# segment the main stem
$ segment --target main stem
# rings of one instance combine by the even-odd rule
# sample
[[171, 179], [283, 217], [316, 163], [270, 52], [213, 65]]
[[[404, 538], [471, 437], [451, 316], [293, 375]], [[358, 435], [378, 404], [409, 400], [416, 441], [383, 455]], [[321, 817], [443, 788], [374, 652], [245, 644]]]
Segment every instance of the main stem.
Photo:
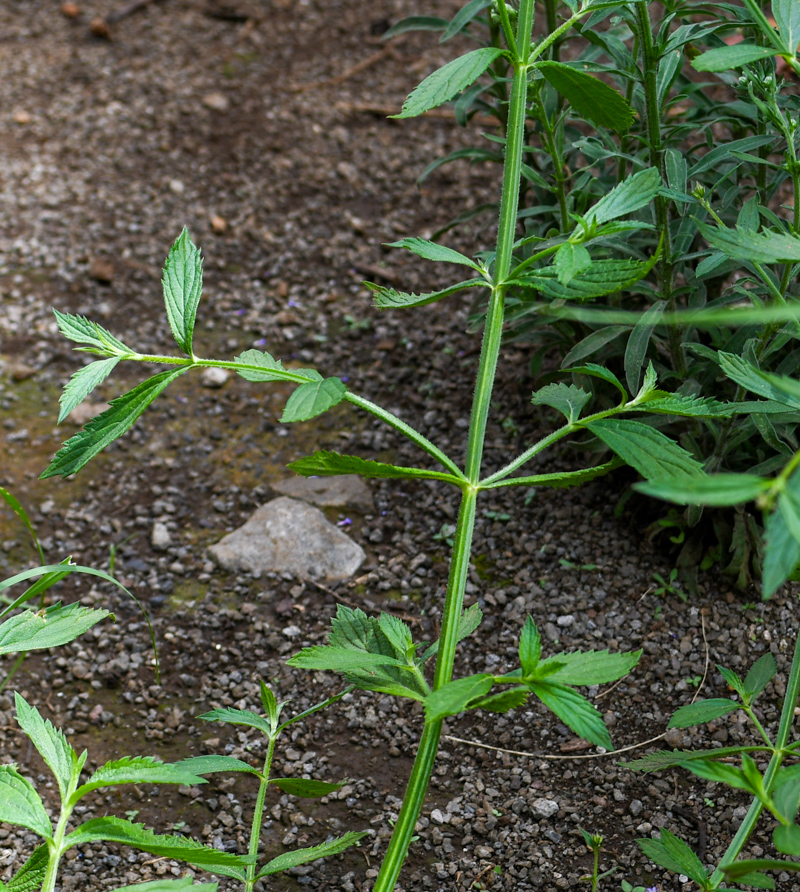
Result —
[[[269, 737], [268, 748], [262, 772], [263, 776], [261, 780], [252, 821], [248, 852], [250, 856], [258, 857], [258, 853], [263, 814], [268, 784], [277, 736]], [[258, 868], [257, 861], [247, 865], [246, 871], [245, 892], [252, 892], [256, 879], [255, 879]]]
[[[441, 634], [433, 686], [435, 690], [449, 682], [452, 675], [470, 558], [484, 441], [503, 328], [506, 281], [510, 272], [516, 228], [525, 121], [529, 57], [533, 19], [534, 0], [521, 0], [518, 14], [517, 47], [510, 99], [505, 163], [492, 290], [482, 345], [469, 430], [465, 470], [467, 480], [463, 487], [443, 614]], [[372, 892], [393, 892], [423, 805], [439, 745], [443, 722], [439, 720], [425, 724], [401, 810], [385, 857]]]

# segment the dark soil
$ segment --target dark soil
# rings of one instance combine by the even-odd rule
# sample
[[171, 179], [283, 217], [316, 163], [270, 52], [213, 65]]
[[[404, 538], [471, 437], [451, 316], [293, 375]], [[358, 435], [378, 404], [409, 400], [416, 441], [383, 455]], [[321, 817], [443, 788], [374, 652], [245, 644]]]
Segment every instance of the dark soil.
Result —
[[[160, 294], [160, 269], [170, 244], [186, 224], [207, 258], [196, 350], [225, 359], [252, 345], [348, 379], [353, 389], [392, 408], [456, 456], [463, 448], [479, 342], [465, 332], [468, 308], [457, 299], [408, 314], [378, 314], [361, 282], [368, 277], [416, 291], [440, 285], [439, 270], [381, 246], [402, 236], [429, 234], [465, 208], [494, 200], [499, 187], [495, 167], [446, 166], [417, 188], [415, 178], [431, 159], [480, 139], [439, 115], [403, 123], [385, 119], [413, 86], [459, 49], [423, 34], [408, 37], [350, 77], [331, 82], [382, 49], [378, 34], [407, 14], [453, 15], [455, 0], [420, 6], [407, 0], [250, 1], [160, 0], [110, 26], [110, 39], [90, 35], [89, 23], [109, 6], [88, 0], [71, 19], [51, 0], [11, 0], [0, 7], [0, 307], [0, 481], [27, 505], [52, 562], [71, 554], [79, 563], [106, 567], [115, 547], [117, 575], [151, 611], [162, 669], [158, 684], [146, 625], [135, 605], [104, 585], [64, 582], [57, 596], [112, 608], [117, 616], [65, 648], [28, 658], [13, 684], [98, 764], [127, 753], [155, 754], [168, 761], [213, 750], [256, 761], [265, 749], [255, 733], [195, 719], [214, 706], [257, 708], [261, 677], [298, 711], [340, 689], [335, 678], [288, 669], [284, 661], [302, 646], [323, 641], [337, 602], [403, 614], [420, 639], [436, 635], [448, 565], [445, 525], [455, 521], [456, 496], [437, 485], [374, 481], [375, 514], [349, 517], [348, 531], [370, 554], [358, 580], [332, 588], [280, 577], [237, 577], [215, 568], [204, 549], [250, 516], [292, 459], [322, 447], [409, 464], [420, 456], [387, 429], [343, 406], [313, 422], [288, 428], [277, 421], [286, 392], [231, 379], [219, 390], [185, 378], [167, 392], [130, 434], [70, 482], [35, 479], [74, 425], [55, 426], [58, 391], [82, 361], [57, 334], [50, 308], [90, 315], [142, 351], [172, 352]], [[762, 698], [764, 724], [775, 728], [797, 623], [794, 597], [751, 604], [718, 573], [701, 578], [700, 594], [689, 601], [654, 593], [653, 572], [669, 575], [671, 556], [664, 543], [613, 510], [626, 481], [615, 477], [574, 491], [500, 492], [481, 504], [468, 600], [482, 603], [487, 618], [459, 657], [458, 672], [513, 668], [520, 627], [530, 612], [550, 648], [644, 649], [640, 667], [613, 690], [590, 690], [621, 749], [661, 736], [673, 711], [696, 695], [724, 696], [718, 661], [740, 672], [769, 649], [778, 660], [779, 673]], [[634, 840], [667, 826], [713, 864], [743, 817], [747, 797], [676, 771], [641, 776], [617, 764], [661, 746], [715, 747], [751, 738], [738, 716], [610, 758], [586, 748], [549, 713], [535, 704], [504, 716], [472, 715], [451, 722], [401, 887], [405, 890], [575, 890], [590, 861], [577, 827], [605, 834], [602, 868], [621, 867], [601, 888], [617, 889], [621, 878], [666, 890], [682, 886], [643, 858]], [[360, 849], [269, 882], [272, 889], [367, 890], [398, 811], [422, 722], [420, 710], [379, 695], [356, 693], [292, 731], [276, 759], [279, 773], [348, 781], [344, 790], [320, 802], [274, 797], [262, 835], [269, 855], [355, 828], [373, 832]], [[254, 794], [248, 779], [218, 777], [198, 788], [127, 787], [87, 801], [86, 815], [130, 814], [161, 832], [177, 831], [232, 851], [245, 851]], [[554, 419], [531, 411], [524, 353], [507, 350], [503, 358], [485, 462], [494, 467], [549, 427]], [[97, 844], [72, 850], [62, 872], [62, 890], [98, 890], [186, 871], [182, 864]], [[0, 758], [19, 762], [55, 808], [53, 784], [13, 721], [12, 697], [0, 694]], [[25, 531], [10, 511], [0, 511], [0, 571], [7, 576], [34, 561]], [[0, 824], [0, 878], [9, 876], [36, 844], [33, 834]], [[492, 241], [479, 220], [448, 235], [448, 243], [472, 253]], [[110, 399], [145, 377], [141, 367], [120, 367], [95, 400]], [[538, 462], [540, 471], [578, 464], [580, 456], [566, 450]], [[166, 552], [150, 546], [153, 523], [165, 522], [173, 539]], [[771, 852], [766, 820], [747, 853]]]

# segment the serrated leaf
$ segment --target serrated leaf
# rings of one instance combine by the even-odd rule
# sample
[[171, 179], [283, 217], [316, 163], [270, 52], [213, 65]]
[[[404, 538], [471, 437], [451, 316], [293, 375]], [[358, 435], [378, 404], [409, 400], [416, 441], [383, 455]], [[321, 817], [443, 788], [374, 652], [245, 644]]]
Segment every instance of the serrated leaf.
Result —
[[316, 846], [298, 849], [283, 854], [269, 861], [257, 874], [257, 878], [278, 873], [297, 866], [340, 853], [356, 843], [369, 834], [365, 832], [349, 832], [343, 836]]
[[562, 663], [561, 667], [548, 679], [562, 684], [586, 686], [604, 684], [617, 680], [630, 672], [637, 664], [642, 654], [641, 650], [623, 653], [612, 653], [605, 650], [599, 651], [561, 653], [555, 654], [540, 664], [540, 668], [551, 663]]
[[634, 119], [633, 109], [623, 96], [600, 80], [571, 65], [558, 62], [547, 61], [538, 63], [534, 66], [545, 78], [570, 104], [577, 113], [597, 126], [607, 128], [619, 132], [627, 132]]
[[541, 639], [537, 628], [531, 616], [527, 616], [520, 638], [519, 649], [519, 658], [523, 677], [531, 676], [534, 673], [541, 656]]
[[455, 715], [469, 708], [471, 701], [484, 697], [489, 691], [493, 684], [493, 678], [491, 674], [482, 673], [450, 681], [428, 695], [424, 703], [426, 723], [435, 722], [451, 715]]
[[612, 460], [596, 467], [567, 472], [556, 472], [544, 474], [505, 478], [484, 487], [485, 489], [521, 485], [533, 487], [538, 486], [544, 486], [554, 488], [567, 488], [581, 484], [606, 474], [625, 463], [616, 457]]
[[43, 719], [38, 710], [31, 705], [16, 691], [15, 700], [17, 721], [23, 731], [30, 739], [55, 777], [63, 800], [67, 799], [67, 792], [78, 760], [77, 755], [61, 731], [48, 720]]
[[269, 783], [275, 785], [285, 793], [302, 798], [317, 798], [339, 790], [343, 787], [344, 783], [331, 783], [300, 778], [270, 778]]
[[[471, 635], [480, 626], [483, 616], [482, 611], [479, 604], [475, 603], [465, 610], [460, 616], [457, 634], [457, 644]], [[421, 665], [429, 659], [438, 653], [439, 646], [440, 642], [437, 640], [429, 646], [417, 661], [418, 665]]]
[[591, 394], [576, 386], [563, 383], [554, 383], [545, 386], [533, 394], [531, 401], [533, 405], [548, 405], [564, 415], [570, 425], [577, 421], [583, 408], [591, 398]]
[[661, 176], [657, 168], [648, 168], [627, 178], [600, 199], [585, 215], [587, 222], [601, 224], [630, 214], [648, 205], [655, 197], [662, 185]]
[[380, 309], [395, 309], [426, 305], [457, 293], [467, 288], [487, 285], [486, 280], [477, 278], [460, 282], [446, 288], [432, 292], [422, 293], [414, 293], [402, 292], [395, 289], [368, 282], [362, 283], [372, 292], [375, 305]]
[[345, 673], [361, 669], [368, 670], [384, 667], [405, 667], [406, 663], [392, 657], [380, 654], [322, 645], [316, 645], [304, 649], [287, 661], [287, 665], [314, 671], [331, 671]]
[[235, 358], [235, 362], [257, 367], [256, 369], [237, 369], [237, 373], [246, 380], [254, 382], [285, 381], [296, 381], [298, 377], [304, 378], [310, 381], [322, 381], [322, 375], [314, 369], [286, 369], [281, 361], [274, 358], [268, 353], [253, 349], [244, 352]]
[[625, 419], [612, 418], [589, 423], [585, 426], [628, 464], [648, 480], [686, 476], [696, 477], [703, 474], [702, 466], [695, 460], [693, 456], [660, 431], [645, 424]]
[[687, 728], [713, 721], [742, 707], [741, 703], [727, 699], [715, 698], [716, 699], [703, 700], [681, 707], [674, 713], [667, 728]]
[[55, 476], [68, 476], [76, 473], [109, 444], [124, 434], [147, 408], [171, 382], [185, 372], [185, 367], [161, 373], [138, 385], [135, 389], [112, 401], [108, 409], [88, 422], [84, 429], [64, 443], [40, 478], [44, 479]]
[[480, 77], [495, 60], [505, 52], [499, 48], [484, 47], [472, 51], [450, 62], [430, 75], [407, 97], [400, 114], [390, 117], [399, 118], [408, 118], [417, 116], [450, 100]]
[[714, 399], [694, 396], [689, 396], [657, 390], [650, 393], [642, 404], [633, 408], [632, 411], [689, 417], [730, 417], [735, 411], [735, 405], [721, 403]]
[[580, 737], [606, 749], [611, 750], [613, 746], [607, 729], [600, 714], [589, 701], [568, 686], [548, 680], [530, 683], [531, 691], [557, 716]]
[[444, 43], [460, 32], [484, 9], [491, 6], [491, 0], [469, 0], [454, 16], [440, 39], [440, 43]]
[[800, 44], [800, 7], [795, 0], [772, 0], [772, 13], [778, 28], [781, 40], [788, 53], [794, 56]]
[[758, 46], [746, 43], [741, 43], [731, 46], [718, 47], [705, 52], [692, 61], [692, 65], [697, 71], [706, 72], [721, 72], [736, 68], [779, 55], [775, 48]]
[[755, 263], [773, 263], [795, 261], [800, 261], [800, 238], [784, 233], [776, 233], [768, 231], [752, 232], [746, 230], [723, 228], [716, 228], [695, 220], [698, 229], [709, 244], [726, 255], [737, 260]]
[[[645, 756], [640, 759], [625, 763], [618, 764], [624, 764], [626, 768], [636, 771], [651, 772], [662, 770], [668, 768], [684, 766], [688, 762], [692, 762], [699, 759], [708, 759], [709, 754], [708, 750], [696, 751], [666, 751], [662, 750]], [[713, 750], [714, 759], [742, 753], [743, 747], [724, 747]]]
[[744, 688], [748, 695], [753, 697], [761, 693], [769, 682], [777, 672], [777, 665], [774, 656], [770, 653], [766, 653], [759, 658], [753, 665], [749, 671], [744, 681]]
[[612, 384], [621, 394], [624, 400], [627, 400], [628, 394], [626, 390], [615, 374], [609, 370], [595, 363], [587, 363], [581, 366], [562, 368], [562, 371], [567, 373], [584, 374], [598, 378]]
[[517, 282], [529, 286], [554, 299], [573, 300], [585, 300], [610, 294], [614, 292], [627, 289], [647, 275], [659, 259], [655, 256], [646, 262], [627, 259], [621, 260], [595, 260], [590, 269], [574, 278], [567, 286], [561, 285], [552, 266], [518, 277]]
[[388, 40], [398, 35], [412, 31], [443, 31], [448, 25], [448, 20], [437, 16], [409, 16], [399, 21], [381, 34], [381, 40]]
[[260, 698], [265, 711], [271, 722], [277, 724], [284, 704], [279, 704], [273, 692], [262, 679], [260, 682]]
[[85, 344], [92, 348], [90, 352], [127, 354], [135, 353], [104, 328], [98, 324], [82, 316], [65, 313], [53, 310], [60, 331], [68, 339], [77, 343]]
[[305, 421], [318, 416], [339, 403], [344, 399], [347, 389], [344, 384], [339, 378], [333, 377], [319, 381], [315, 381], [300, 385], [291, 395], [285, 406], [281, 421], [287, 423]]
[[744, 699], [748, 694], [745, 690], [743, 681], [737, 673], [718, 664], [717, 667], [728, 685]]
[[688, 845], [666, 829], [662, 829], [658, 840], [654, 839], [637, 839], [638, 844], [646, 856], [660, 866], [677, 873], [684, 874], [702, 886], [707, 878], [707, 873], [701, 861]]
[[112, 615], [109, 611], [84, 607], [77, 602], [63, 607], [60, 602], [42, 611], [27, 610], [8, 619], [0, 625], [0, 654], [15, 653], [59, 646], [72, 641], [104, 618]]
[[47, 844], [43, 844], [36, 847], [31, 855], [9, 881], [5, 888], [9, 892], [37, 892], [41, 889], [49, 861], [49, 853]]
[[444, 262], [467, 266], [481, 273], [481, 268], [475, 261], [455, 250], [426, 239], [415, 237], [410, 237], [386, 244], [386, 247], [403, 248], [424, 259], [434, 262]]
[[[607, 344], [619, 337], [622, 333], [630, 330], [631, 326], [627, 325], [609, 325], [601, 328], [588, 335], [576, 344], [564, 357], [561, 363], [561, 369], [568, 370], [573, 365], [598, 352]], [[586, 363], [584, 368], [603, 368], [593, 363]]]
[[300, 476], [333, 476], [355, 474], [368, 478], [411, 478], [443, 480], [457, 482], [457, 478], [450, 474], [416, 468], [393, 465], [329, 451], [318, 451], [313, 454], [290, 463], [288, 467]]
[[772, 480], [748, 474], [714, 474], [716, 475], [689, 477], [683, 475], [635, 484], [634, 489], [650, 496], [681, 504], [705, 505], [723, 507], [744, 503], [753, 500], [770, 488]]
[[187, 229], [184, 228], [170, 250], [164, 267], [162, 281], [164, 300], [168, 321], [176, 342], [187, 355], [192, 356], [192, 344], [196, 315], [202, 291], [202, 258], [200, 252], [192, 242]]
[[650, 306], [642, 315], [634, 327], [629, 337], [624, 356], [624, 365], [626, 380], [631, 393], [637, 394], [648, 347], [653, 333], [666, 307], [666, 302], [662, 301]]
[[74, 803], [90, 792], [106, 786], [142, 783], [156, 784], [165, 783], [183, 784], [190, 786], [205, 783], [204, 779], [187, 767], [185, 762], [166, 763], [149, 756], [128, 756], [109, 762], [97, 769], [84, 784], [78, 787], [69, 802]]
[[699, 777], [713, 782], [725, 784], [736, 789], [741, 789], [755, 794], [758, 787], [753, 784], [751, 780], [744, 771], [727, 764], [709, 759], [686, 762], [682, 767]]
[[393, 655], [399, 660], [406, 660], [413, 652], [413, 646], [411, 632], [409, 628], [400, 618], [388, 613], [381, 613], [378, 619], [378, 627], [392, 647]]
[[115, 842], [163, 857], [181, 860], [214, 872], [230, 875], [229, 870], [243, 871], [246, 865], [256, 862], [255, 856], [241, 856], [219, 851], [182, 836], [159, 835], [139, 824], [111, 816], [89, 819], [64, 839], [64, 850], [74, 846], [95, 842]]
[[481, 709], [497, 713], [504, 713], [524, 705], [530, 695], [530, 689], [526, 686], [517, 686], [475, 700], [470, 703], [470, 709]]
[[52, 838], [53, 833], [51, 823], [38, 794], [30, 782], [18, 773], [15, 764], [0, 765], [0, 821], [27, 828], [45, 838]]
[[203, 882], [195, 883], [193, 877], [187, 876], [180, 878], [160, 879], [144, 883], [130, 885], [113, 890], [113, 892], [181, 892], [189, 889], [193, 892], [217, 892], [219, 884], [218, 882]]
[[789, 377], [762, 371], [742, 357], [721, 351], [718, 355], [721, 369], [731, 380], [762, 397], [782, 403], [794, 409], [800, 409], [800, 384]]
[[227, 755], [212, 755], [214, 754], [187, 758], [175, 764], [187, 771], [198, 775], [202, 775], [225, 772], [249, 773], [261, 777], [261, 772], [244, 761]]
[[574, 277], [590, 268], [592, 264], [592, 259], [586, 248], [581, 244], [574, 244], [567, 242], [561, 246], [555, 254], [553, 265], [558, 282], [562, 285], [568, 285]]
[[110, 358], [93, 362], [81, 369], [73, 375], [59, 398], [60, 408], [58, 419], [59, 424], [103, 381], [108, 377], [120, 360], [120, 355]]
[[260, 730], [268, 736], [271, 734], [271, 725], [261, 716], [248, 710], [244, 710], [231, 707], [221, 707], [212, 710], [199, 716], [198, 718], [205, 721], [217, 721], [229, 724], [237, 724], [252, 727]]

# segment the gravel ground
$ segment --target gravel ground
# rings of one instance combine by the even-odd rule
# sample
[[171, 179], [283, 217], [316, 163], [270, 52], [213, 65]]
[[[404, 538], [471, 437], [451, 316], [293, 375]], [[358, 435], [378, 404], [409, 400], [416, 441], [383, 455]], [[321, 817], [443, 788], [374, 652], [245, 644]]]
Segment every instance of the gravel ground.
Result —
[[[184, 379], [165, 394], [135, 430], [71, 482], [35, 480], [72, 426], [55, 427], [58, 391], [80, 360], [57, 336], [50, 309], [87, 313], [142, 350], [171, 351], [157, 280], [166, 249], [185, 224], [206, 253], [206, 292], [196, 338], [201, 350], [224, 358], [253, 345], [349, 379], [352, 388], [391, 407], [454, 455], [463, 449], [478, 342], [465, 332], [467, 308], [454, 301], [422, 308], [410, 329], [407, 315], [377, 315], [360, 280], [374, 277], [411, 291], [437, 286], [436, 273], [380, 246], [404, 235], [430, 233], [464, 208], [492, 199], [498, 186], [493, 168], [452, 166], [417, 188], [413, 179], [431, 158], [471, 141], [444, 117], [398, 123], [384, 119], [416, 82], [456, 52], [423, 35], [407, 38], [347, 79], [331, 82], [382, 49], [376, 35], [407, 13], [452, 14], [458, 3], [381, 0], [367, 8], [352, 1], [207, 4], [202, 0], [161, 0], [116, 23], [109, 39], [90, 35], [88, 24], [108, 7], [86, 1], [73, 19], [45, 0], [15, 0], [0, 7], [0, 207], [0, 437], [4, 459], [0, 480], [28, 505], [51, 561], [71, 554], [81, 562], [105, 567], [114, 546], [117, 574], [150, 609], [159, 645], [161, 685], [156, 682], [147, 628], [135, 606], [106, 588], [64, 582], [58, 596], [111, 607], [117, 615], [68, 647], [28, 659], [13, 684], [98, 762], [133, 752], [169, 759], [221, 751], [255, 762], [264, 750], [256, 734], [194, 719], [215, 705], [257, 708], [260, 677], [299, 710], [338, 690], [336, 679], [289, 669], [284, 661], [301, 647], [323, 641], [337, 602], [401, 614], [421, 639], [436, 634], [447, 569], [447, 525], [455, 521], [455, 495], [428, 483], [372, 482], [374, 515], [329, 512], [369, 553], [359, 579], [327, 589], [292, 579], [227, 575], [210, 563], [205, 550], [271, 496], [270, 483], [288, 476], [286, 463], [320, 446], [408, 464], [420, 457], [390, 431], [342, 406], [313, 423], [288, 428], [276, 421], [286, 392], [231, 379], [219, 388]], [[614, 514], [624, 476], [565, 492], [497, 493], [481, 506], [467, 601], [483, 605], [487, 618], [458, 658], [459, 673], [513, 668], [520, 625], [532, 613], [550, 648], [644, 649], [638, 669], [614, 689], [587, 691], [603, 711], [617, 748], [661, 736], [672, 711], [696, 695], [725, 696], [717, 661], [741, 672], [767, 649], [776, 656], [779, 674], [763, 696], [762, 721], [775, 728], [797, 622], [794, 596], [750, 604], [719, 575], [707, 575], [692, 601], [654, 593], [653, 572], [669, 575], [670, 554], [643, 534], [640, 519]], [[634, 840], [667, 826], [715, 863], [744, 815], [746, 797], [676, 772], [637, 775], [616, 762], [648, 752], [648, 747], [611, 758], [586, 749], [551, 715], [536, 705], [504, 716], [472, 715], [451, 721], [401, 888], [407, 891], [576, 889], [590, 862], [577, 827], [606, 834], [602, 867], [621, 867], [601, 888], [617, 888], [622, 877], [669, 891], [683, 887], [642, 858]], [[262, 842], [270, 855], [354, 828], [372, 833], [361, 848], [270, 882], [270, 889], [368, 890], [397, 812], [421, 725], [420, 709], [376, 695], [357, 693], [291, 731], [277, 757], [279, 773], [348, 781], [339, 793], [315, 803], [277, 796], [270, 803]], [[128, 812], [160, 831], [175, 830], [232, 851], [245, 851], [254, 792], [247, 779], [218, 777], [202, 788], [126, 788], [86, 800], [86, 816]], [[531, 414], [523, 353], [504, 354], [485, 460], [491, 466], [548, 429], [553, 418]], [[183, 865], [99, 844], [70, 851], [60, 889], [98, 890], [185, 871]], [[0, 695], [0, 759], [20, 761], [50, 798], [54, 787], [16, 727], [9, 693]], [[751, 738], [736, 716], [690, 733], [673, 731], [649, 746], [722, 746]], [[0, 513], [0, 572], [8, 575], [33, 559], [23, 530], [9, 513]], [[36, 843], [31, 834], [0, 824], [0, 879], [9, 875]], [[492, 238], [476, 224], [453, 233], [448, 243], [471, 252]], [[142, 379], [142, 369], [120, 368], [97, 402]], [[574, 453], [564, 450], [536, 464], [543, 471], [576, 464]], [[771, 851], [766, 823], [748, 854]], [[151, 543], [154, 524], [163, 524], [171, 539]]]

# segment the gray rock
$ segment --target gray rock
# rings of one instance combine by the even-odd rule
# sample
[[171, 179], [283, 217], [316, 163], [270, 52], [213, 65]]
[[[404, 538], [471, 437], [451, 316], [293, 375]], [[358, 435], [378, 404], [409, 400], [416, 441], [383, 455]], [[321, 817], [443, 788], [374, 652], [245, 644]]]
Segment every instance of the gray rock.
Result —
[[559, 806], [557, 802], [553, 800], [541, 798], [538, 798], [532, 802], [532, 806], [534, 813], [542, 817], [549, 818], [556, 814], [559, 810]]
[[361, 478], [355, 475], [343, 475], [329, 478], [315, 477], [308, 478], [300, 477], [289, 478], [272, 484], [272, 489], [286, 496], [302, 500], [321, 507], [350, 507], [365, 512], [375, 510], [371, 492]]
[[151, 544], [154, 549], [160, 551], [166, 550], [172, 542], [171, 535], [165, 524], [160, 522], [154, 523], [151, 535]]
[[365, 552], [345, 534], [327, 521], [318, 509], [286, 497], [280, 497], [260, 507], [243, 526], [231, 533], [209, 549], [210, 554], [223, 568], [235, 572], [287, 572], [301, 578], [325, 578], [329, 580], [347, 579], [354, 574], [366, 558]]
[[229, 370], [212, 367], [205, 369], [201, 375], [201, 382], [204, 387], [212, 389], [216, 389], [220, 388], [226, 383], [230, 376]]

